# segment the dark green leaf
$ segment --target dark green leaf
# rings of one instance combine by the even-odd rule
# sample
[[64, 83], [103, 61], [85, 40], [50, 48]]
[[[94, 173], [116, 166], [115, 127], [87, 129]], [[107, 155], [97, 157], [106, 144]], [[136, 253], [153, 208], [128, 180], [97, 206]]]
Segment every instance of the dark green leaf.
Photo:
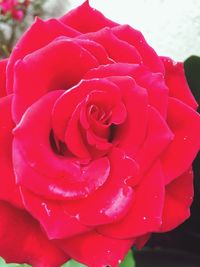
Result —
[[184, 67], [187, 80], [191, 90], [195, 98], [199, 105], [200, 105], [200, 57], [196, 56], [190, 56], [184, 63]]

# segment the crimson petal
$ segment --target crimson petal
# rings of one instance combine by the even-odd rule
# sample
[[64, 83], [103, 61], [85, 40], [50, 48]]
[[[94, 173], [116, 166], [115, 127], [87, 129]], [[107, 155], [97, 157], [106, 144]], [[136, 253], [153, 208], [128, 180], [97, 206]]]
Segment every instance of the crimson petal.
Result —
[[[139, 151], [137, 155], [137, 159], [143, 172], [144, 173], [148, 171], [148, 170], [158, 157], [163, 154], [165, 150], [170, 144], [174, 138], [174, 135], [165, 121], [158, 112], [157, 110], [150, 106], [149, 105], [149, 110], [148, 127], [146, 135], [146, 138]], [[172, 161], [170, 161], [170, 165], [172, 168]], [[173, 154], [175, 150], [173, 150]], [[173, 167], [174, 169], [174, 165], [173, 163]], [[173, 115], [174, 117], [174, 112]]]
[[[87, 96], [88, 95], [93, 91], [97, 90], [98, 91], [104, 91], [106, 92], [117, 99], [120, 99], [120, 93], [119, 89], [115, 84], [110, 81], [106, 79], [91, 79], [89, 80], [82, 80], [80, 83], [64, 93], [60, 98], [56, 101], [52, 111], [52, 119], [53, 129], [55, 134], [57, 138], [64, 142], [65, 138], [65, 133], [67, 125], [67, 123], [69, 120], [72, 114], [79, 104], [84, 100], [86, 100]], [[81, 121], [81, 116], [80, 119]]]
[[41, 197], [34, 194], [22, 187], [21, 188], [21, 194], [23, 199], [24, 205], [31, 215], [37, 219], [43, 227], [49, 239], [60, 239], [72, 237], [72, 236], [86, 232], [92, 229], [85, 226], [80, 223], [77, 216], [72, 216], [66, 211], [62, 202], [51, 201], [47, 199]]
[[22, 210], [15, 208], [7, 203], [0, 200], [0, 255], [8, 262], [26, 263], [30, 264], [34, 266], [45, 266], [52, 267], [59, 266], [66, 262], [69, 258], [63, 251], [58, 248], [55, 244], [48, 240], [41, 229], [39, 224], [26, 212]]
[[134, 29], [128, 25], [119, 25], [119, 26], [112, 28], [112, 32], [119, 38], [129, 43], [137, 49], [141, 56], [143, 61], [143, 64], [147, 66], [151, 71], [156, 72], [163, 73], [164, 75], [164, 67], [162, 62], [156, 53], [153, 49], [153, 48], [148, 45], [145, 39], [140, 31]]
[[127, 116], [125, 121], [120, 125], [116, 128], [113, 139], [113, 143], [125, 151], [130, 156], [134, 157], [138, 151], [139, 148], [144, 140], [146, 133], [147, 122], [148, 112], [148, 98], [147, 93], [145, 89], [137, 85], [134, 80], [130, 77], [126, 76], [114, 76], [106, 78], [114, 83], [120, 88], [122, 96], [122, 100], [126, 109]]
[[83, 33], [88, 32], [94, 32], [99, 30], [107, 26], [109, 27], [113, 27], [117, 25], [119, 25], [118, 24], [108, 19], [101, 13], [93, 8], [92, 9], [89, 5], [89, 1], [85, 1], [83, 4], [69, 12], [67, 14], [60, 18], [60, 21], [76, 30]]
[[196, 109], [198, 105], [189, 87], [185, 76], [183, 63], [181, 62], [175, 62], [171, 59], [166, 57], [161, 58], [164, 64], [165, 68], [165, 76], [166, 84], [168, 85], [169, 89], [169, 95], [172, 97], [177, 98], [193, 108], [194, 109]]
[[166, 178], [166, 183], [168, 183], [185, 172], [190, 166], [198, 151], [200, 147], [200, 117], [198, 113], [193, 110], [193, 109], [177, 99], [173, 98], [169, 98], [168, 115], [167, 122], [171, 130], [174, 134], [174, 139], [164, 153], [163, 152], [162, 159], [163, 170]]
[[190, 216], [190, 208], [193, 198], [193, 173], [191, 169], [187, 171], [179, 177], [166, 186], [165, 195], [165, 199], [163, 213], [162, 217], [163, 223], [162, 223], [160, 231], [164, 232], [169, 231], [181, 224]]
[[141, 57], [137, 50], [136, 50], [134, 46], [132, 46], [128, 43], [116, 37], [109, 28], [104, 28], [98, 31], [78, 36], [78, 38], [82, 38], [92, 40], [102, 45], [106, 50], [108, 54], [111, 59], [117, 62], [136, 63], [140, 64], [142, 61]]
[[162, 223], [162, 216], [164, 201], [165, 192], [164, 189], [164, 177], [162, 171], [160, 162], [156, 162], [149, 171], [146, 175], [136, 187], [134, 187], [134, 201], [130, 210], [122, 220], [116, 223], [111, 223], [113, 224], [98, 227], [98, 231], [102, 234], [115, 238], [133, 238], [159, 230]]
[[27, 55], [45, 46], [57, 37], [61, 36], [76, 37], [80, 33], [55, 19], [50, 19], [46, 21], [43, 21], [37, 17], [35, 21], [32, 25], [24, 34], [20, 39], [14, 48], [11, 54], [8, 62], [7, 73], [9, 77], [7, 81], [7, 87], [8, 93], [13, 92], [14, 74], [14, 66], [18, 59], [22, 59]]
[[[59, 199], [84, 197], [85, 195], [93, 192], [105, 182], [109, 174], [110, 168], [109, 160], [105, 157], [92, 161], [89, 165], [81, 166], [79, 161], [72, 159], [68, 159], [60, 156], [55, 153], [52, 148], [49, 140], [51, 128], [51, 118], [52, 108], [56, 100], [63, 92], [62, 90], [49, 93], [42, 97], [29, 108], [24, 115], [22, 121], [17, 126], [14, 131], [13, 158], [13, 162], [16, 173], [16, 178], [18, 183], [28, 188], [32, 191], [38, 194], [44, 195], [47, 197]], [[39, 122], [40, 127], [37, 126]]]
[[6, 96], [6, 68], [8, 60], [9, 59], [4, 59], [0, 61], [0, 97], [5, 96]]
[[16, 185], [15, 180], [15, 176], [13, 171], [12, 158], [12, 141], [13, 137], [12, 134], [12, 130], [14, 126], [11, 115], [11, 111], [12, 95], [10, 95], [0, 99], [0, 155], [0, 165], [1, 175], [0, 182], [1, 180], [0, 193], [0, 199], [8, 201], [15, 205], [19, 207], [23, 207], [23, 205], [21, 201], [21, 199], [18, 188]]
[[[15, 122], [18, 122], [25, 111], [32, 103], [48, 92], [54, 90], [70, 88], [73, 85], [80, 81], [83, 76], [90, 68], [98, 66], [97, 59], [86, 50], [69, 38], [59, 39], [25, 57], [23, 60], [19, 60], [15, 66], [15, 81], [13, 107], [13, 115]], [[42, 79], [37, 78], [35, 77], [42, 77]]]
[[89, 70], [85, 77], [86, 79], [93, 78], [99, 78], [113, 76], [128, 76], [132, 77], [139, 86], [143, 87], [147, 90], [149, 98], [149, 104], [155, 107], [165, 119], [167, 111], [168, 92], [168, 88], [165, 84], [164, 76], [160, 73], [153, 73], [148, 70], [144, 65], [133, 64], [123, 63], [116, 63], [112, 64], [103, 66]]
[[91, 159], [91, 157], [86, 144], [83, 140], [83, 137], [81, 133], [80, 124], [79, 122], [80, 118], [81, 102], [71, 115], [71, 117], [67, 125], [65, 133], [65, 144], [66, 144], [68, 149], [76, 156], [79, 158], [86, 160], [86, 161]]
[[78, 37], [73, 40], [83, 47], [91, 53], [98, 61], [100, 65], [102, 65], [112, 63], [112, 60], [109, 58], [107, 53], [104, 47], [98, 43], [91, 40], [85, 39], [81, 39]]
[[58, 241], [58, 243], [64, 251], [68, 254], [74, 259], [91, 267], [108, 266], [117, 267], [122, 261], [128, 252], [128, 251], [134, 242], [134, 239], [127, 239], [123, 240], [110, 238], [102, 235], [94, 231], [90, 231], [92, 232], [84, 234], [73, 238], [61, 241]]
[[77, 215], [77, 213], [81, 223], [91, 226], [109, 223], [118, 220], [124, 216], [128, 211], [132, 202], [133, 197], [133, 189], [125, 183], [131, 178], [137, 182], [138, 166], [133, 160], [129, 158], [122, 152], [118, 149], [114, 148], [113, 149], [109, 156], [111, 167], [110, 175], [104, 185], [95, 192], [86, 198], [75, 201], [66, 201], [66, 209], [70, 214]]

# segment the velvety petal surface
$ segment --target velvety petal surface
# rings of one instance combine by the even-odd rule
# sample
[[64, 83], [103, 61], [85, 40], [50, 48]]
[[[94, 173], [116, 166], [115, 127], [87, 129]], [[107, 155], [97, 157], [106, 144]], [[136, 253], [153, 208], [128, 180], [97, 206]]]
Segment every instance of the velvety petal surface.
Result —
[[6, 68], [8, 60], [9, 59], [4, 59], [0, 61], [0, 97], [5, 96], [6, 96]]
[[8, 93], [13, 92], [14, 72], [14, 67], [17, 60], [22, 59], [27, 55], [45, 46], [57, 37], [62, 36], [74, 37], [80, 34], [76, 30], [71, 28], [55, 19], [50, 19], [46, 21], [43, 21], [37, 17], [35, 21], [31, 26], [24, 34], [19, 40], [13, 50], [9, 58], [8, 67], [6, 72], [9, 77], [6, 82], [7, 82], [7, 89]]
[[142, 58], [142, 61], [144, 65], [148, 67], [151, 71], [155, 72], [164, 73], [164, 67], [162, 62], [156, 53], [153, 49], [153, 48], [148, 45], [145, 39], [140, 31], [134, 29], [128, 25], [120, 25], [113, 28], [112, 31], [118, 38], [127, 42], [137, 49]]
[[144, 65], [135, 64], [121, 63], [116, 63], [114, 64], [110, 64], [89, 70], [85, 77], [86, 79], [92, 78], [96, 78], [114, 76], [131, 76], [139, 86], [143, 87], [147, 90], [149, 98], [148, 97], [149, 104], [155, 107], [165, 119], [166, 117], [167, 109], [168, 95], [168, 89], [165, 83], [163, 74], [159, 73], [153, 73], [148, 70]]
[[80, 38], [92, 40], [100, 44], [104, 47], [108, 54], [110, 58], [116, 62], [137, 63], [141, 63], [142, 59], [135, 47], [124, 41], [119, 39], [119, 38], [112, 33], [111, 29], [106, 27], [96, 32], [94, 32], [78, 36], [78, 38]]
[[162, 161], [163, 169], [165, 176], [166, 183], [168, 183], [185, 172], [191, 165], [200, 147], [200, 117], [198, 113], [193, 110], [193, 109], [182, 102], [174, 98], [169, 98], [168, 112], [168, 116], [167, 121], [170, 128], [174, 135], [174, 139], [173, 140], [162, 156]]
[[25, 211], [15, 208], [6, 202], [0, 201], [0, 255], [8, 262], [28, 263], [34, 266], [41, 267], [47, 266], [50, 267], [58, 267], [67, 261], [69, 257], [53, 243], [49, 241], [41, 229], [38, 223]]
[[164, 188], [164, 177], [162, 171], [160, 162], [156, 162], [149, 171], [143, 178], [139, 184], [133, 188], [134, 192], [134, 200], [131, 208], [124, 218], [119, 222], [108, 225], [98, 227], [98, 231], [102, 234], [115, 238], [134, 238], [146, 234], [150, 232], [158, 231], [162, 223], [162, 214], [164, 202], [165, 193]]
[[46, 233], [49, 239], [58, 239], [69, 238], [77, 235], [91, 230], [92, 229], [84, 225], [79, 221], [78, 216], [69, 214], [63, 202], [47, 200], [34, 194], [22, 187], [21, 190], [21, 194], [23, 199], [24, 205], [28, 212], [39, 221]]
[[67, 14], [60, 18], [60, 21], [69, 26], [83, 33], [90, 32], [94, 32], [99, 30], [107, 26], [109, 27], [113, 27], [117, 25], [119, 25], [118, 24], [108, 19], [101, 13], [97, 10], [96, 10], [89, 5], [89, 1], [88, 0], [83, 3], [83, 4], [69, 12]]
[[94, 192], [97, 188], [102, 186], [105, 182], [110, 172], [110, 167], [109, 160], [105, 157], [100, 158], [93, 161], [86, 165], [81, 166], [79, 161], [75, 158], [66, 158], [56, 154], [53, 149], [50, 142], [51, 122], [51, 113], [55, 102], [63, 92], [61, 89], [50, 93], [44, 96], [30, 107], [24, 115], [23, 118], [14, 131], [13, 157], [13, 161], [16, 177], [18, 184], [23, 185], [39, 195], [43, 195], [49, 198], [57, 199], [73, 198], [71, 199], [83, 197], [87, 194]]
[[0, 198], [1, 200], [5, 200], [10, 202], [14, 205], [21, 207], [23, 207], [20, 196], [18, 188], [16, 185], [15, 181], [15, 177], [13, 169], [12, 160], [12, 141], [13, 137], [12, 134], [12, 130], [14, 126], [11, 115], [11, 111], [12, 95], [10, 95], [0, 99], [0, 173], [1, 171], [0, 180]]
[[181, 224], [190, 216], [190, 208], [193, 198], [193, 173], [191, 169], [190, 169], [166, 186], [165, 193], [165, 199], [162, 218], [162, 223], [160, 231], [165, 232], [165, 231], [169, 231]]
[[79, 262], [91, 267], [99, 267], [108, 266], [117, 267], [122, 261], [126, 255], [128, 251], [134, 242], [134, 239], [130, 239], [124, 240], [110, 238], [102, 235], [94, 231], [90, 232], [67, 240], [59, 241], [59, 244], [66, 253]]
[[[15, 67], [15, 80], [13, 110], [13, 116], [15, 121], [18, 122], [28, 106], [49, 91], [69, 88], [81, 80], [84, 74], [91, 68], [98, 66], [98, 62], [94, 56], [84, 48], [80, 46], [72, 40], [68, 38], [58, 39], [48, 45], [25, 57], [23, 60], [19, 61]], [[35, 77], [43, 77], [41, 79]]]
[[110, 164], [111, 165], [110, 174], [105, 184], [94, 193], [84, 199], [79, 200], [75, 201], [66, 201], [66, 209], [70, 214], [78, 216], [81, 223], [91, 226], [109, 223], [120, 219], [125, 216], [129, 209], [132, 203], [134, 196], [132, 188], [126, 183], [129, 179], [136, 179], [138, 171], [138, 166], [133, 160], [129, 158], [122, 152], [118, 149], [113, 149], [109, 156]]
[[171, 59], [166, 57], [161, 58], [164, 64], [165, 68], [165, 79], [166, 83], [169, 88], [169, 94], [170, 96], [178, 99], [195, 109], [198, 107], [197, 103], [188, 85], [184, 71], [184, 67], [182, 62], [176, 62]]
[[126, 120], [121, 124], [115, 128], [113, 135], [113, 143], [122, 149], [130, 156], [134, 158], [138, 151], [145, 138], [146, 134], [147, 127], [148, 113], [148, 98], [147, 91], [143, 88], [137, 85], [131, 77], [127, 76], [114, 76], [106, 78], [111, 81], [117, 85], [121, 90], [123, 102], [126, 108], [127, 114]]
[[[174, 137], [173, 130], [172, 132], [165, 121], [160, 115], [157, 111], [157, 110], [150, 106], [149, 105], [148, 120], [148, 128], [146, 133], [146, 137], [136, 157], [137, 160], [143, 173], [147, 172], [148, 170], [152, 165], [165, 151], [165, 150], [170, 144], [173, 141]], [[170, 160], [170, 167], [172, 163]]]

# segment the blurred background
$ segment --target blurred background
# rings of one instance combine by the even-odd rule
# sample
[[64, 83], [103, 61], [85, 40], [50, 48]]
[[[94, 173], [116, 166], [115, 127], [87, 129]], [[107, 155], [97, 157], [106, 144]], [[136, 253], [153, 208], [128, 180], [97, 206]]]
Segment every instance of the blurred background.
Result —
[[[200, 0], [194, 0], [111, 0], [90, 0], [90, 5], [99, 10], [111, 19], [122, 24], [128, 24], [142, 32], [148, 42], [156, 51], [160, 55], [170, 56], [177, 61], [184, 61], [186, 76], [192, 91], [198, 102], [200, 97], [200, 57], [200, 17]], [[195, 177], [194, 181], [195, 189], [195, 195], [194, 202], [191, 209], [191, 216], [189, 220], [173, 231], [161, 235], [155, 234], [142, 251], [138, 251], [133, 248], [136, 261], [136, 267], [200, 267], [200, 175], [199, 171], [200, 167], [200, 154], [194, 162], [194, 171]], [[4, 1], [0, 0], [1, 11], [0, 18], [0, 58], [4, 58], [8, 56], [18, 38], [33, 21], [36, 15], [45, 19], [52, 17], [58, 17], [75, 7], [84, 2], [84, 0], [19, 0], [14, 2], [19, 3], [14, 7], [3, 5]]]

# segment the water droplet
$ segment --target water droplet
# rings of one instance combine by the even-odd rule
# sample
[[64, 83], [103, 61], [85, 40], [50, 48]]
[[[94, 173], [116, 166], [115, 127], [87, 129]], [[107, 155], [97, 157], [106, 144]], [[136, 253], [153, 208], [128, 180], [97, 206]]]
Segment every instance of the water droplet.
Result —
[[147, 218], [146, 217], [145, 215], [143, 218], [143, 219], [145, 222]]
[[80, 220], [80, 215], [78, 214], [76, 214], [75, 217], [77, 220]]
[[131, 176], [127, 176], [125, 179], [124, 177], [124, 184], [127, 184], [128, 180], [132, 179], [134, 177], [130, 175]]
[[90, 189], [87, 187], [84, 188], [85, 192], [85, 195], [88, 195], [90, 193]]
[[51, 211], [48, 207], [46, 203], [42, 202], [41, 204], [44, 208], [48, 216], [51, 216]]
[[184, 141], [188, 139], [188, 136], [184, 136], [183, 141], [184, 139]]
[[107, 249], [107, 253], [110, 253], [112, 251], [108, 250]]
[[103, 211], [105, 210], [101, 209], [100, 212], [100, 214], [103, 214]]
[[173, 66], [176, 66], [178, 63], [177, 62], [173, 60], [172, 62]]
[[36, 163], [35, 162], [31, 162], [29, 163], [32, 168], [36, 166]]
[[118, 261], [118, 264], [121, 264], [122, 260], [120, 258]]

